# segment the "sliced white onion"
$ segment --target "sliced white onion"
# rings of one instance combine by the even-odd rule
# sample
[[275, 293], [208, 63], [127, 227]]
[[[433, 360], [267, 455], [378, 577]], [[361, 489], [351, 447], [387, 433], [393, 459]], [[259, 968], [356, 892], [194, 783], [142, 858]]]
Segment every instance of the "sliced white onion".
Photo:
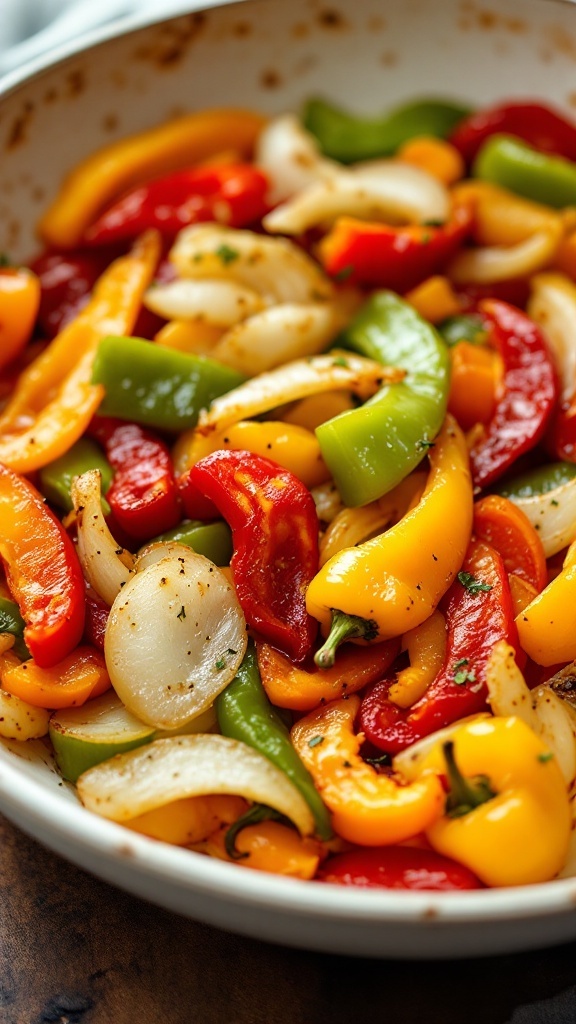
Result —
[[255, 377], [213, 401], [209, 410], [201, 413], [197, 428], [200, 435], [209, 435], [212, 431], [222, 429], [240, 420], [249, 419], [282, 405], [310, 395], [333, 390], [351, 390], [365, 398], [374, 393], [386, 382], [394, 382], [403, 378], [403, 371], [390, 368], [352, 353], [335, 351], [329, 355], [317, 356], [304, 360], [297, 360]]
[[429, 221], [445, 222], [449, 214], [450, 201], [447, 189], [435, 178], [419, 168], [394, 160], [389, 160], [341, 171], [310, 185], [290, 200], [276, 208], [264, 218], [263, 223], [267, 231], [298, 235], [312, 227], [329, 223], [342, 216], [349, 216], [392, 223], [421, 223]]
[[250, 801], [270, 806], [292, 820], [302, 835], [313, 835], [315, 822], [306, 801], [285, 774], [263, 755], [239, 741], [224, 736], [211, 734], [186, 736], [157, 740], [143, 748], [120, 755], [85, 772], [78, 780], [78, 793], [83, 804], [91, 811], [118, 822], [124, 822], [168, 803], [194, 796], [221, 794], [241, 796]]
[[199, 320], [216, 326], [231, 327], [262, 309], [265, 303], [257, 292], [233, 281], [215, 280], [199, 280], [180, 279], [164, 284], [160, 284], [148, 289], [144, 297], [144, 306], [168, 320]]
[[11, 740], [24, 741], [39, 739], [47, 734], [49, 729], [50, 712], [42, 708], [33, 706], [0, 688], [0, 737]]
[[212, 358], [229, 366], [248, 376], [254, 376], [279, 366], [287, 362], [324, 351], [335, 337], [341, 326], [340, 319], [331, 303], [288, 304], [284, 303], [250, 317], [228, 331], [211, 352]]
[[290, 197], [321, 177], [332, 174], [341, 167], [337, 163], [322, 156], [316, 138], [304, 128], [298, 118], [292, 114], [284, 114], [271, 120], [260, 134], [255, 151], [255, 162], [266, 174], [272, 185], [267, 197], [273, 205]]
[[504, 247], [486, 247], [461, 251], [453, 258], [447, 269], [447, 276], [456, 284], [489, 284], [525, 276], [540, 270], [548, 264], [555, 254], [560, 238], [560, 229], [551, 228], [536, 232], [527, 239], [512, 246]]
[[234, 590], [222, 572], [208, 559], [185, 546], [173, 543], [168, 556], [150, 563], [146, 557], [139, 563], [145, 566], [131, 578], [112, 605], [105, 634], [105, 654], [107, 667], [115, 690], [130, 712], [147, 724], [166, 730], [179, 728], [205, 711], [236, 674], [247, 647], [246, 623]]
[[576, 539], [576, 477], [543, 494], [526, 497], [521, 497], [511, 494], [507, 497], [522, 510], [535, 528], [542, 542], [546, 558], [550, 557], [569, 545]]
[[180, 232], [170, 253], [170, 260], [176, 267], [180, 277], [198, 280], [210, 278], [237, 282], [257, 292], [269, 303], [308, 303], [331, 298], [334, 292], [333, 285], [320, 268], [305, 252], [287, 239], [270, 238], [248, 231], [236, 230], [209, 223], [190, 226]]
[[565, 780], [570, 787], [576, 778], [576, 715], [547, 683], [533, 690], [529, 689], [516, 662], [513, 648], [502, 641], [495, 646], [489, 659], [486, 676], [489, 703], [494, 714], [503, 717], [515, 716], [522, 719], [546, 744], [553, 753]]
[[560, 403], [569, 402], [572, 398], [576, 389], [576, 285], [563, 275], [556, 273], [542, 273], [531, 279], [531, 296], [527, 309], [528, 315], [543, 328], [553, 353], [561, 384]]
[[345, 509], [344, 503], [336, 485], [332, 480], [311, 489], [311, 494], [314, 501], [319, 522], [326, 525], [331, 523], [336, 517], [341, 512]]
[[105, 602], [111, 605], [119, 591], [126, 585], [133, 574], [134, 557], [115, 541], [105, 521], [101, 505], [101, 475], [99, 470], [90, 470], [72, 480], [71, 496], [76, 517], [78, 536], [78, 553], [84, 574], [89, 583]]

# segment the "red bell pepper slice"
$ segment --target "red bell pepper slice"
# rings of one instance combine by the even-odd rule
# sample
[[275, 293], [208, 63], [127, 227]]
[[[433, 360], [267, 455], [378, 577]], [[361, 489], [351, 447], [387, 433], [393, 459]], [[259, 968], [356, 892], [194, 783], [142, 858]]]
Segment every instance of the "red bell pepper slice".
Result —
[[147, 540], [175, 526], [181, 519], [181, 512], [170, 452], [166, 444], [149, 431], [137, 424], [111, 418], [97, 417], [90, 424], [89, 433], [104, 447], [107, 458], [116, 473], [106, 496], [115, 520], [123, 531], [132, 538], [139, 540]]
[[51, 340], [74, 318], [87, 302], [94, 285], [111, 261], [108, 254], [73, 251], [68, 253], [46, 252], [41, 255], [31, 264], [31, 268], [40, 280], [41, 290], [38, 324], [43, 335]]
[[185, 226], [205, 221], [215, 221], [236, 228], [244, 227], [261, 218], [270, 208], [266, 200], [268, 181], [263, 172], [250, 164], [231, 164], [187, 169], [163, 177], [129, 191], [105, 211], [85, 232], [85, 242], [91, 245], [101, 245], [133, 238], [149, 228], [156, 228], [165, 236], [172, 237]]
[[470, 457], [473, 480], [476, 487], [483, 488], [491, 484], [507, 470], [517, 458], [533, 448], [543, 436], [557, 400], [557, 380], [554, 365], [542, 332], [523, 312], [508, 304], [497, 300], [483, 300], [478, 305], [490, 334], [490, 341], [499, 351], [503, 364], [502, 392], [496, 403], [494, 413], [483, 435], [471, 450]]
[[468, 164], [472, 163], [483, 142], [494, 133], [503, 133], [521, 138], [530, 145], [541, 152], [560, 156], [576, 162], [576, 127], [565, 118], [549, 107], [536, 102], [510, 102], [479, 111], [467, 117], [457, 125], [449, 140], [459, 151]]
[[354, 887], [434, 891], [468, 890], [482, 888], [482, 883], [468, 868], [431, 850], [417, 847], [388, 846], [390, 847], [353, 849], [331, 857], [321, 866], [316, 876], [317, 881]]
[[231, 527], [234, 550], [231, 565], [238, 598], [249, 626], [294, 661], [301, 662], [310, 653], [317, 634], [318, 623], [306, 611], [305, 590], [318, 569], [318, 520], [314, 502], [307, 488], [291, 473], [272, 461], [247, 451], [237, 450], [219, 450], [200, 460], [190, 471], [191, 482], [213, 502]]
[[36, 663], [43, 668], [51, 667], [72, 652], [82, 638], [85, 610], [84, 599], [85, 589], [81, 567], [73, 544], [59, 521], [46, 505], [43, 498], [28, 481], [0, 463], [0, 555], [4, 561], [8, 585], [26, 623], [24, 639]]
[[471, 211], [467, 205], [455, 207], [451, 220], [442, 226], [412, 225], [396, 227], [379, 223], [369, 223], [347, 217], [340, 218], [318, 246], [319, 257], [327, 273], [334, 278], [344, 279], [354, 284], [389, 288], [402, 293], [416, 286], [429, 276], [438, 272], [459, 247], [466, 236], [471, 224]]
[[216, 505], [198, 489], [191, 479], [191, 471], [189, 468], [177, 478], [177, 485], [185, 516], [190, 519], [208, 522], [218, 518], [219, 514]]
[[104, 649], [105, 632], [109, 615], [110, 608], [90, 585], [86, 581], [85, 609], [84, 640], [101, 651], [105, 650]]
[[377, 683], [367, 691], [360, 708], [360, 729], [374, 746], [394, 755], [427, 735], [464, 717], [481, 712], [486, 706], [487, 691], [485, 679], [488, 661], [495, 644], [503, 640], [518, 649], [518, 642], [508, 578], [502, 558], [493, 548], [481, 541], [472, 540], [462, 570], [447, 593], [444, 606], [447, 630], [447, 645], [444, 665], [423, 696], [410, 709], [402, 709], [389, 699], [388, 692], [397, 677], [391, 676]]
[[475, 537], [486, 542], [496, 549], [502, 557], [507, 572], [521, 577], [539, 592], [543, 590], [548, 582], [546, 559], [541, 539], [522, 509], [506, 498], [499, 495], [488, 495], [474, 505], [473, 533]]

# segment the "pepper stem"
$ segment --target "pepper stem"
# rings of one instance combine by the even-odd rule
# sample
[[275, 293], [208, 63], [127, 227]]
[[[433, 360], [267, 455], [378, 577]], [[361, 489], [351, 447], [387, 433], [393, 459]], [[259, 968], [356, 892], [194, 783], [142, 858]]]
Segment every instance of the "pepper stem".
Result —
[[469, 778], [464, 777], [456, 764], [453, 741], [448, 741], [443, 744], [442, 748], [446, 764], [448, 778], [450, 786], [446, 802], [446, 814], [450, 817], [460, 817], [466, 815], [477, 807], [494, 798], [497, 794], [492, 788], [488, 776], [482, 774]]
[[334, 666], [337, 648], [348, 639], [361, 638], [367, 641], [375, 640], [378, 634], [378, 627], [376, 621], [345, 613], [336, 609], [331, 609], [332, 615], [332, 621], [329, 634], [325, 642], [315, 655], [314, 662], [321, 670]]
[[264, 805], [258, 804], [254, 804], [230, 826], [226, 832], [224, 839], [225, 849], [229, 857], [233, 859], [241, 859], [246, 858], [249, 854], [239, 852], [236, 848], [236, 838], [240, 831], [250, 825], [259, 823], [268, 820], [282, 820], [282, 815], [274, 809]]

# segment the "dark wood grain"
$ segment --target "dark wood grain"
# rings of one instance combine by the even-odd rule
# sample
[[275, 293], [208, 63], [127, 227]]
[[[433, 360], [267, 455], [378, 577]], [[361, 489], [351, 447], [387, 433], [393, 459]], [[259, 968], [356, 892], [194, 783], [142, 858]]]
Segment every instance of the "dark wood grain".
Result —
[[323, 955], [277, 947], [221, 932], [161, 910], [104, 884], [43, 849], [0, 816], [0, 1024], [380, 1024], [573, 1024], [576, 1019], [576, 944], [545, 952], [458, 963], [397, 963]]

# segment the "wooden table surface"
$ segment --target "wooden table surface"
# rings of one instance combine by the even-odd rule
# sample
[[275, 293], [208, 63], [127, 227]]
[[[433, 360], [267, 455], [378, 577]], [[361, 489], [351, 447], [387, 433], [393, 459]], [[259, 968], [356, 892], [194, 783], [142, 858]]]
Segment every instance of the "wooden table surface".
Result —
[[573, 1024], [576, 1020], [576, 943], [548, 951], [476, 961], [413, 963], [354, 959], [282, 948], [235, 936], [180, 917], [121, 892], [75, 868], [31, 840], [0, 816], [0, 1024], [381, 1024]]

